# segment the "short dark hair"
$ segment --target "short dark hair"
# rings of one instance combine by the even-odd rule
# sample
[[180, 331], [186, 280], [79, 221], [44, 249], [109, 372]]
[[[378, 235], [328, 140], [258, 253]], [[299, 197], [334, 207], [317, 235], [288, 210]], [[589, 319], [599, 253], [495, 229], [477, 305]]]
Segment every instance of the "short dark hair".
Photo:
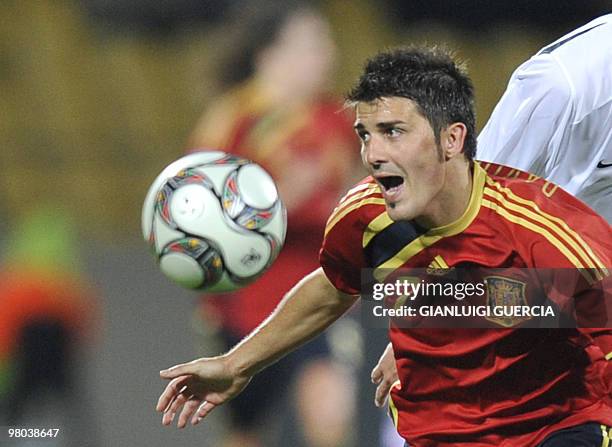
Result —
[[429, 122], [433, 130], [437, 144], [440, 144], [440, 133], [443, 128], [455, 122], [466, 124], [467, 132], [463, 153], [468, 160], [472, 160], [476, 152], [474, 97], [473, 84], [462, 64], [456, 61], [449, 51], [436, 47], [403, 47], [380, 53], [367, 61], [363, 72], [357, 84], [347, 95], [347, 101], [353, 105], [358, 102], [369, 102], [385, 97], [402, 97], [410, 99], [416, 103], [419, 111]]

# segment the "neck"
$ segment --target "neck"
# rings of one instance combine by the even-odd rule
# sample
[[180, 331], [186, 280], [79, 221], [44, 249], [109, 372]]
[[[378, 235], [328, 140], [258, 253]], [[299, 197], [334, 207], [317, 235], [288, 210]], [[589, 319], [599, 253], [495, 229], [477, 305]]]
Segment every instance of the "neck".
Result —
[[473, 163], [467, 163], [462, 160], [450, 160], [445, 175], [445, 181], [440, 191], [436, 197], [432, 202], [426, 213], [415, 219], [416, 223], [420, 226], [426, 229], [441, 227], [452, 223], [460, 218], [468, 208], [472, 192], [473, 178]]

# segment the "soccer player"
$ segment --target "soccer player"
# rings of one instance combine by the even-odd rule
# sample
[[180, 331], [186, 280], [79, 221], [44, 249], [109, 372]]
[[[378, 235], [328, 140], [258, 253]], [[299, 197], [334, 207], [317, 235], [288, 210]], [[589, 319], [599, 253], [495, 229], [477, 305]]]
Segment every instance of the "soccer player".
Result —
[[[226, 354], [179, 365], [159, 373], [170, 381], [156, 405], [164, 424], [170, 424], [179, 411], [178, 426], [198, 422], [214, 408], [239, 394], [253, 375], [326, 328], [354, 304], [361, 290], [360, 275], [362, 268], [428, 267], [432, 264], [467, 267], [569, 268], [587, 272], [591, 284], [609, 286], [610, 277], [606, 267], [612, 265], [611, 228], [599, 215], [554, 185], [511, 168], [490, 164], [484, 167], [473, 161], [476, 145], [472, 82], [447, 53], [431, 49], [403, 49], [379, 54], [367, 63], [365, 71], [349, 97], [356, 114], [355, 128], [362, 142], [362, 159], [371, 176], [349, 191], [329, 218], [320, 257], [322, 267], [304, 278], [283, 300], [273, 314], [254, 332]], [[412, 446], [527, 446], [558, 447], [578, 438], [585, 445], [600, 446], [612, 421], [612, 408], [607, 404], [608, 391], [606, 355], [612, 351], [612, 335], [609, 330], [594, 330], [444, 329], [403, 329], [391, 323], [390, 333], [402, 385], [391, 390], [399, 433]]]
[[[516, 69], [512, 75], [506, 90], [479, 136], [477, 156], [479, 160], [504, 164], [542, 177], [556, 184], [583, 201], [612, 224], [612, 109], [612, 13], [591, 21], [546, 46]], [[372, 379], [378, 386], [375, 395], [376, 406], [382, 406], [392, 385], [398, 380], [390, 344], [372, 372]]]

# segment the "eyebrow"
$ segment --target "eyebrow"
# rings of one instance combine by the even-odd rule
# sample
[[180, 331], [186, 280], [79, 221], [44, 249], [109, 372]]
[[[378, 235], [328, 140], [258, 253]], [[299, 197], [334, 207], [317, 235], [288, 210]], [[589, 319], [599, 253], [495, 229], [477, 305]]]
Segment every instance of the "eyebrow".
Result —
[[[386, 130], [394, 127], [399, 124], [407, 124], [403, 121], [399, 120], [395, 120], [395, 121], [384, 122], [380, 122], [376, 124], [376, 127], [380, 130]], [[358, 123], [354, 125], [354, 129], [359, 131], [365, 129], [365, 127], [362, 123]]]

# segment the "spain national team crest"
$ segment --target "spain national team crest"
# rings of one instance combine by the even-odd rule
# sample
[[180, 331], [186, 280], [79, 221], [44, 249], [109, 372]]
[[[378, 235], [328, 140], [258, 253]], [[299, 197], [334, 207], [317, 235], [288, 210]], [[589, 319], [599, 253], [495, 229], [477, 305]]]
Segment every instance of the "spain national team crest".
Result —
[[518, 280], [499, 276], [488, 276], [484, 278], [487, 286], [487, 305], [490, 309], [490, 316], [484, 317], [488, 320], [496, 324], [506, 327], [516, 326], [524, 321], [531, 319], [531, 316], [516, 316], [517, 312], [512, 311], [518, 306], [529, 306], [525, 294], [526, 284]]

